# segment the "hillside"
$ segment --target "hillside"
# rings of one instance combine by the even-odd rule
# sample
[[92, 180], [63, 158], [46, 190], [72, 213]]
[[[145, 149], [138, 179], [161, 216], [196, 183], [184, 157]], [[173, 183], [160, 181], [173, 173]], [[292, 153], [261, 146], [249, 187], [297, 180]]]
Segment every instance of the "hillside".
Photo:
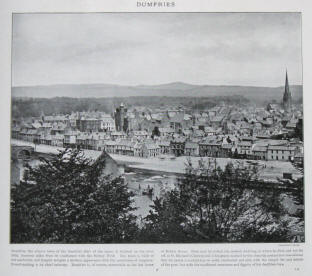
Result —
[[[274, 99], [279, 102], [282, 98], [284, 87], [263, 87], [241, 86], [221, 86], [199, 85], [195, 85], [178, 82], [166, 84], [156, 85], [124, 86], [109, 84], [89, 84], [61, 85], [39, 86], [17, 87], [12, 87], [12, 97], [19, 97], [49, 98], [58, 97], [90, 98], [107, 97], [130, 97], [134, 96], [187, 97], [203, 97], [226, 96], [241, 95], [248, 99], [257, 103], [262, 103], [270, 101]], [[302, 98], [302, 85], [294, 85], [290, 87], [293, 98], [296, 101]]]

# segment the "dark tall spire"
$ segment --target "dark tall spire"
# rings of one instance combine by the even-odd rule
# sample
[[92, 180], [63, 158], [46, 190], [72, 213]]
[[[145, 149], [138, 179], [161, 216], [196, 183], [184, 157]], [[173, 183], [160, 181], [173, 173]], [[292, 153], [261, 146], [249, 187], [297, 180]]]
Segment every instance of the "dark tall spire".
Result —
[[286, 71], [286, 75], [285, 86], [285, 90], [284, 92], [282, 105], [284, 109], [289, 110], [291, 108], [291, 104], [292, 100], [291, 93], [289, 87], [288, 77], [287, 68]]
[[288, 77], [287, 70], [286, 68], [286, 73], [285, 88], [285, 92], [286, 94], [290, 94], [289, 88]]

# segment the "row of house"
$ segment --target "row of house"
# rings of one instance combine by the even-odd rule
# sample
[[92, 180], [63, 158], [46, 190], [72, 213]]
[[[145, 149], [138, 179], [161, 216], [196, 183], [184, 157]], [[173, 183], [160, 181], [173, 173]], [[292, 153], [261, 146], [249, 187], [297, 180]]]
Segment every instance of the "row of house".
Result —
[[143, 157], [155, 157], [161, 154], [171, 154], [177, 156], [199, 156], [254, 159], [261, 160], [270, 160], [285, 161], [294, 160], [302, 151], [303, 146], [301, 144], [293, 145], [285, 140], [276, 144], [268, 142], [266, 143], [259, 143], [252, 137], [241, 137], [235, 141], [223, 139], [218, 136], [210, 136], [205, 139], [195, 140], [191, 140], [185, 137], [178, 137], [167, 140], [161, 135], [158, 140], [147, 141], [150, 134], [145, 131], [133, 131], [131, 135], [128, 135], [123, 132], [101, 133], [86, 133], [75, 131], [68, 131], [63, 134], [56, 132], [52, 134], [43, 130], [12, 128], [12, 138], [48, 145], [62, 147], [79, 147], [83, 149], [100, 150], [105, 150], [109, 153]]

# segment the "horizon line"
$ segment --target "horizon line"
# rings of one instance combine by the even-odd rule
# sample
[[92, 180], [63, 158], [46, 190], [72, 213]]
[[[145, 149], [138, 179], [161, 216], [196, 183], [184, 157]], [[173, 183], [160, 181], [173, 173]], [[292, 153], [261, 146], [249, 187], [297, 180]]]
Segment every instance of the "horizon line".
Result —
[[[273, 88], [277, 88], [286, 86], [282, 84], [281, 85], [273, 86], [271, 86], [251, 85], [225, 84], [195, 84], [187, 82], [178, 81], [174, 81], [172, 82], [153, 84], [135, 84], [131, 85], [127, 84], [105, 83], [96, 82], [92, 83], [63, 83], [43, 84], [21, 85], [12, 85], [11, 83], [11, 88], [26, 87], [38, 87], [42, 86], [46, 87], [51, 86], [62, 86], [71, 85], [75, 86], [84, 85], [108, 85], [112, 86], [129, 87], [154, 86], [158, 86], [174, 84], [182, 84], [194, 86], [209, 86], [232, 87], [230, 86], [237, 87], [252, 87]], [[290, 84], [290, 86], [303, 86], [303, 84], [293, 83], [294, 84]]]

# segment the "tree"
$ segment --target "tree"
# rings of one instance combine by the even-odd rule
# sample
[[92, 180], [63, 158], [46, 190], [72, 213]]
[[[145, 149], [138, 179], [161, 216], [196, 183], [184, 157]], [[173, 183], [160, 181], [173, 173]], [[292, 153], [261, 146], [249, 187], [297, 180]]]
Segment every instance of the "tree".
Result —
[[132, 193], [127, 191], [127, 187], [122, 178], [113, 179], [109, 176], [103, 176], [101, 172], [105, 164], [93, 163], [83, 155], [79, 149], [66, 149], [50, 159], [41, 158], [41, 164], [33, 168], [27, 165], [27, 172], [24, 182], [12, 189], [11, 206], [11, 243], [95, 243], [128, 242], [135, 240], [137, 232], [136, 217], [130, 213], [134, 210], [132, 206]]
[[287, 222], [282, 222], [283, 208], [280, 203], [278, 191], [274, 189], [262, 190], [257, 179], [257, 169], [245, 169], [240, 163], [236, 165], [228, 164], [224, 170], [216, 166], [215, 159], [207, 162], [200, 161], [197, 169], [193, 168], [192, 163], [188, 163], [186, 167], [186, 174], [174, 190], [170, 191], [163, 198], [154, 200], [153, 209], [146, 218], [146, 222], [141, 235], [143, 241], [164, 242], [237, 242], [272, 241], [279, 242], [287, 240]]
[[[302, 223], [303, 225], [304, 219], [304, 177], [302, 176], [298, 178], [293, 180], [280, 180], [282, 183], [285, 190], [285, 193], [292, 201], [295, 204], [296, 208], [295, 212], [292, 214], [296, 219], [297, 217], [297, 223]], [[302, 174], [300, 175], [304, 175], [304, 172], [303, 163], [301, 164], [294, 164], [294, 167]]]
[[288, 182], [287, 185], [288, 189], [287, 194], [291, 197], [293, 201], [298, 207], [294, 215], [297, 217], [299, 222], [303, 222], [304, 220], [304, 178], [302, 177], [299, 178], [293, 181]]
[[33, 142], [34, 144], [34, 151], [36, 151], [36, 145], [39, 145], [40, 143], [40, 139], [36, 138], [35, 138]]
[[160, 136], [160, 132], [158, 126], [155, 126], [152, 132], [152, 136], [150, 137], [154, 138], [155, 136], [159, 137]]

